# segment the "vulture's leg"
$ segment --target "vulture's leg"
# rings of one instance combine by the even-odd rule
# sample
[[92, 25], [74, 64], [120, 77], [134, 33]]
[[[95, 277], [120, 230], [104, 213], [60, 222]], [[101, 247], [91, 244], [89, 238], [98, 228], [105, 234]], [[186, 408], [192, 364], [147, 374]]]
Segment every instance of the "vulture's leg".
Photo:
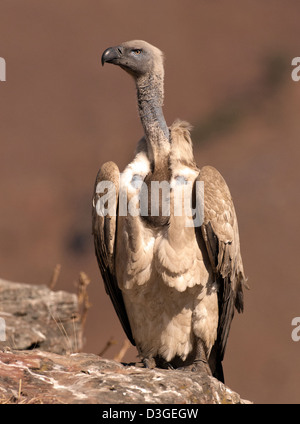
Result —
[[204, 343], [200, 338], [198, 338], [196, 344], [196, 353], [195, 358], [193, 362], [190, 367], [191, 367], [191, 371], [203, 371], [210, 375], [212, 375], [211, 370], [208, 363], [208, 359], [205, 348]]
[[209, 375], [212, 375], [212, 373], [208, 363], [208, 360], [206, 351], [204, 343], [201, 339], [202, 338], [197, 338], [194, 354], [193, 359], [192, 357], [192, 361], [193, 362], [188, 365], [180, 367], [177, 369], [196, 372], [203, 372]]
[[152, 369], [156, 367], [156, 362], [154, 358], [152, 357], [148, 358], [143, 358], [142, 363], [143, 363], [145, 368], [147, 368]]
[[152, 357], [143, 359], [142, 362], [143, 363], [145, 368], [149, 368], [152, 369], [158, 367], [156, 368], [169, 369], [174, 369], [174, 368], [171, 363], [168, 362], [164, 359], [159, 356], [158, 356], [154, 358]]
[[154, 358], [152, 357], [148, 358], [143, 358], [140, 362], [132, 363], [130, 364], [140, 368], [145, 368], [152, 369], [156, 367], [156, 362]]

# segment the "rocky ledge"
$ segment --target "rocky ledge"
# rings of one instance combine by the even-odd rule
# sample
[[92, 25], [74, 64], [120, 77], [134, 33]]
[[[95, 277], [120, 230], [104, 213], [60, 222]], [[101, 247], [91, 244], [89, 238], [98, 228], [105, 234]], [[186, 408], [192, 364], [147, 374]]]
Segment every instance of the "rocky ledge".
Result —
[[64, 292], [54, 292], [47, 287], [8, 282], [0, 279], [0, 324], [6, 323], [6, 328], [0, 328], [0, 374], [0, 403], [87, 404], [194, 404], [250, 403], [216, 379], [206, 374], [172, 370], [148, 369], [103, 358], [97, 355], [82, 352], [74, 353], [74, 347], [82, 348], [82, 318], [77, 295]]

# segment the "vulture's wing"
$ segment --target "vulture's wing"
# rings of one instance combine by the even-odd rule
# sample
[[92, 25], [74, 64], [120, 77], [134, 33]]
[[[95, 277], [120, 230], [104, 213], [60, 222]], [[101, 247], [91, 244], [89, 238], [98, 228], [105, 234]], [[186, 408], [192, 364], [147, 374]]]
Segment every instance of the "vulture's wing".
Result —
[[[93, 199], [92, 222], [92, 231], [94, 239], [95, 252], [104, 283], [106, 291], [110, 297], [119, 319], [128, 338], [132, 344], [135, 344], [132, 334], [121, 291], [118, 287], [115, 270], [115, 249], [117, 233], [117, 218], [118, 204], [119, 182], [119, 168], [112, 162], [107, 162], [101, 167], [96, 178]], [[104, 207], [107, 213], [104, 213]]]
[[234, 306], [239, 312], [243, 311], [243, 286], [246, 282], [244, 274], [242, 260], [240, 250], [240, 244], [237, 220], [233, 203], [230, 192], [226, 183], [220, 173], [214, 167], [206, 166], [201, 169], [196, 181], [204, 181], [204, 220], [201, 227], [201, 231], [206, 247], [212, 268], [214, 272], [218, 288], [219, 317], [217, 339], [211, 354], [214, 358], [216, 368], [221, 367], [231, 323], [234, 313]]

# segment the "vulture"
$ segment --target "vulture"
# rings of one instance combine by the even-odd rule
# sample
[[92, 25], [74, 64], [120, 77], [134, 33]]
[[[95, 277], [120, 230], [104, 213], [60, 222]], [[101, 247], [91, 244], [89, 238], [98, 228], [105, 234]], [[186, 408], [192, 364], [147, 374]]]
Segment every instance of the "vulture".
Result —
[[[243, 311], [243, 286], [247, 287], [241, 255], [237, 218], [229, 188], [220, 173], [211, 166], [198, 167], [195, 162], [190, 132], [191, 126], [185, 121], [176, 120], [171, 126], [167, 125], [162, 110], [164, 94], [164, 56], [159, 49], [144, 41], [134, 40], [106, 49], [102, 56], [102, 66], [106, 63], [117, 65], [133, 77], [136, 86], [138, 110], [144, 133], [137, 145], [135, 156], [121, 174], [115, 162], [104, 163], [97, 174], [93, 195], [92, 229], [96, 256], [105, 287], [128, 339], [135, 345], [143, 366], [198, 371], [202, 371], [224, 382], [222, 363], [235, 308], [239, 312]], [[182, 205], [188, 196], [189, 207], [182, 208], [180, 213], [175, 213], [175, 204], [179, 199]], [[163, 194], [164, 183], [170, 189]]]

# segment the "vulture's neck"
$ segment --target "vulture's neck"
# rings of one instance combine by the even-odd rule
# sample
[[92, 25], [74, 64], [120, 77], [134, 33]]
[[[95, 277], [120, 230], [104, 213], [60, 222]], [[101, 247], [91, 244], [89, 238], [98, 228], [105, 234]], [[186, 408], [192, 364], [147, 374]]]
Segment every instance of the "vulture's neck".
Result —
[[136, 82], [137, 88], [137, 95], [139, 114], [144, 130], [149, 152], [150, 158], [154, 163], [154, 168], [159, 164], [166, 163], [170, 150], [170, 139], [169, 130], [164, 117], [162, 109], [164, 92], [163, 87], [163, 74], [151, 74], [139, 78]]

